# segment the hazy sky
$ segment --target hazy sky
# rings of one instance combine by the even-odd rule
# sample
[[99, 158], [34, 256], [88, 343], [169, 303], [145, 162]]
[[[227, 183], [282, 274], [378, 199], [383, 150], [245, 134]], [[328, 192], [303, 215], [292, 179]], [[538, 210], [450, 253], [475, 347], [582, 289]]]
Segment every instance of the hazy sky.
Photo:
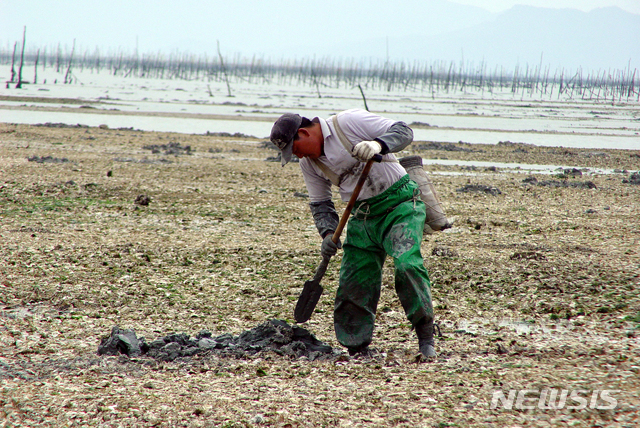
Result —
[[632, 13], [640, 14], [640, 0], [528, 0], [468, 0], [451, 0], [457, 3], [475, 6], [494, 12], [499, 12], [507, 9], [516, 4], [522, 4], [548, 8], [572, 8], [587, 12], [593, 9], [602, 7], [615, 6]]
[[[354, 2], [339, 0], [312, 1], [308, 0], [108, 0], [0, 0], [0, 48], [12, 50], [14, 42], [21, 42], [23, 26], [27, 26], [27, 49], [46, 47], [50, 53], [59, 43], [68, 52], [75, 38], [79, 52], [92, 52], [98, 46], [103, 54], [122, 50], [130, 54], [138, 47], [140, 53], [161, 52], [166, 54], [176, 51], [216, 56], [218, 40], [225, 56], [241, 55], [248, 58], [254, 55], [277, 58], [286, 56], [301, 57], [326, 54], [305, 46], [329, 46], [327, 52], [338, 52], [333, 47], [352, 49], [354, 59], [360, 51], [355, 47], [377, 40], [376, 48], [384, 57], [385, 39], [414, 36], [419, 32], [426, 32], [437, 27], [451, 31], [459, 29], [462, 20], [457, 18], [447, 22], [440, 22], [437, 15], [438, 5], [450, 9], [461, 4], [479, 7], [475, 16], [504, 11], [517, 4], [557, 8], [574, 8], [584, 12], [601, 7], [615, 6], [640, 16], [640, 0], [452, 0], [448, 4], [443, 0], [400, 0], [392, 2], [377, 0]], [[341, 25], [330, 25], [337, 13], [343, 20]], [[402, 58], [410, 61], [416, 58]]]

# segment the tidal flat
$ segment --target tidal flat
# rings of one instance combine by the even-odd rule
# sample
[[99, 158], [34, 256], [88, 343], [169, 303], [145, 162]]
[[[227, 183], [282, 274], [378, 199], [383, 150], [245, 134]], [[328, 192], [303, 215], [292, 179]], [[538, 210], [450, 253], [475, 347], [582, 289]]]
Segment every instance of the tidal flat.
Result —
[[[166, 362], [143, 355], [97, 355], [98, 347], [116, 325], [150, 341], [174, 333], [238, 336], [273, 318], [293, 325], [293, 308], [305, 280], [311, 278], [320, 259], [320, 242], [309, 210], [303, 178], [295, 162], [282, 168], [265, 139], [60, 125], [0, 124], [0, 155], [0, 418], [2, 426], [291, 426], [437, 426], [636, 426], [640, 407], [640, 151], [631, 150], [563, 148], [515, 143], [475, 144], [416, 141], [401, 155], [421, 155], [454, 228], [425, 237], [421, 248], [431, 277], [436, 319], [442, 332], [436, 343], [439, 356], [433, 364], [418, 361], [416, 340], [393, 289], [393, 261], [386, 261], [371, 358], [349, 358], [344, 352], [322, 362], [264, 351], [235, 357], [204, 352]], [[333, 332], [332, 311], [341, 254], [337, 254], [323, 280], [325, 291], [311, 320], [302, 326], [318, 339], [341, 352]], [[556, 410], [539, 405], [543, 390], [581, 390], [590, 403], [583, 408], [571, 400]], [[491, 408], [495, 391], [529, 390], [530, 408]], [[611, 390], [615, 409], [590, 401], [593, 391]], [[506, 168], [506, 164], [558, 166], [551, 169]], [[345, 207], [334, 194], [339, 213]]]

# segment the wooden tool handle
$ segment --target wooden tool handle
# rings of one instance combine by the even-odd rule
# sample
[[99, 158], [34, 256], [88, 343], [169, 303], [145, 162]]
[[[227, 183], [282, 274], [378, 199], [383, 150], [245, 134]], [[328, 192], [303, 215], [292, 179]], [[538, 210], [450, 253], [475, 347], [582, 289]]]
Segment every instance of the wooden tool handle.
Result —
[[372, 159], [368, 160], [353, 191], [349, 201], [341, 218], [339, 224], [332, 237], [332, 241], [337, 244], [340, 238], [342, 232], [349, 218], [351, 212], [369, 173], [374, 161], [375, 162], [381, 162], [382, 156], [377, 153]]

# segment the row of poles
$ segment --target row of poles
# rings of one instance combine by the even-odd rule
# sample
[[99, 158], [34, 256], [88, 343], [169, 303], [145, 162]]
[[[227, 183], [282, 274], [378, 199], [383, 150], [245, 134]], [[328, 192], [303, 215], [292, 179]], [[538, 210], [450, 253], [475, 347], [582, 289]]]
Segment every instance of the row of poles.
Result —
[[[311, 59], [284, 59], [273, 61], [255, 56], [249, 59], [236, 55], [230, 59], [224, 59], [218, 43], [217, 56], [198, 55], [176, 52], [166, 55], [160, 52], [140, 54], [121, 51], [102, 54], [97, 48], [92, 52], [76, 53], [75, 40], [70, 51], [60, 47], [31, 50], [25, 53], [26, 27], [22, 44], [15, 42], [12, 49], [0, 48], [0, 64], [11, 64], [11, 79], [5, 83], [8, 89], [13, 83], [17, 89], [25, 83], [38, 83], [38, 68], [54, 67], [57, 73], [64, 74], [63, 83], [70, 84], [75, 81], [73, 70], [90, 70], [97, 73], [106, 72], [115, 76], [166, 79], [217, 81], [225, 82], [230, 96], [232, 96], [232, 83], [243, 82], [259, 84], [302, 85], [312, 86], [320, 98], [326, 89], [344, 87], [385, 91], [426, 92], [432, 95], [479, 92], [498, 93], [510, 92], [519, 98], [546, 99], [577, 99], [618, 103], [640, 101], [640, 77], [637, 69], [631, 68], [588, 72], [557, 69], [552, 72], [549, 66], [517, 66], [512, 70], [499, 67], [490, 68], [483, 62], [479, 64], [440, 61], [426, 62], [357, 61], [331, 58]], [[27, 64], [35, 68], [32, 82], [24, 80], [23, 67]]]

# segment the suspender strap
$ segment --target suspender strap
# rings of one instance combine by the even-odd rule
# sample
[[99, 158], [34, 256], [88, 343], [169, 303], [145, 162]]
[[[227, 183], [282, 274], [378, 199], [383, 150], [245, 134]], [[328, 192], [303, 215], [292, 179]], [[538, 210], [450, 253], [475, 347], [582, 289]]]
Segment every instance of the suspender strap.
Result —
[[333, 123], [336, 130], [337, 135], [339, 139], [343, 145], [346, 151], [351, 154], [353, 149], [353, 147], [346, 137], [341, 128], [338, 121], [338, 115], [334, 115], [336, 116], [333, 116]]
[[[318, 159], [313, 159], [314, 163], [318, 166], [334, 185], [339, 186], [340, 184], [340, 177], [334, 172], [325, 164]], [[338, 138], [341, 142], [348, 153], [351, 153], [353, 147], [344, 134], [338, 123], [338, 116], [336, 115], [332, 117], [334, 126], [335, 127]]]
[[332, 184], [339, 186], [340, 184], [340, 177], [334, 172], [325, 164], [318, 159], [312, 159], [317, 166], [321, 169], [324, 174], [328, 177]]
[[[343, 145], [346, 151], [351, 155], [353, 147], [349, 141], [340, 127], [337, 114], [332, 117], [332, 122], [335, 128], [337, 137]], [[339, 186], [340, 184], [340, 177], [334, 172], [325, 164], [318, 159], [312, 159], [317, 166], [318, 166], [334, 185]], [[392, 159], [383, 158], [382, 162], [393, 162], [398, 163], [398, 160]]]

